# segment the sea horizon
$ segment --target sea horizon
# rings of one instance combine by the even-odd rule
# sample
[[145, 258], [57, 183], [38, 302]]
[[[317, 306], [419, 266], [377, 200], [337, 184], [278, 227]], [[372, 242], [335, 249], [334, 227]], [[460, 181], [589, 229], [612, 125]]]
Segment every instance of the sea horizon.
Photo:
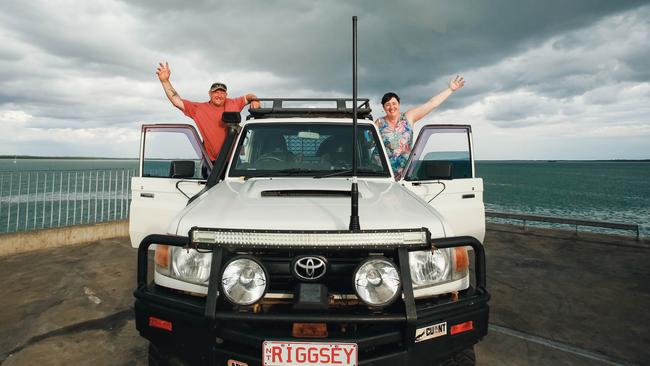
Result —
[[[483, 179], [485, 209], [491, 211], [603, 221], [640, 224], [643, 237], [650, 237], [650, 180], [650, 159], [573, 160], [476, 160], [476, 175]], [[28, 192], [32, 194], [21, 198], [21, 202], [33, 202], [42, 196], [44, 180], [48, 181], [47, 192], [66, 184], [68, 175], [73, 182], [77, 176], [82, 183], [76, 189], [84, 191], [83, 180], [96, 180], [104, 175], [110, 177], [109, 171], [117, 171], [128, 176], [137, 175], [138, 163], [137, 158], [91, 157], [68, 157], [10, 156], [0, 156], [0, 195], [6, 205], [17, 200], [19, 178], [23, 175], [21, 196]], [[32, 182], [39, 182], [41, 188], [35, 191], [27, 189], [31, 173]], [[9, 207], [0, 207], [0, 224], [7, 221], [6, 213]], [[52, 188], [53, 181], [57, 182], [57, 186]], [[73, 183], [70, 190], [76, 190]], [[17, 210], [14, 203], [11, 210]]]

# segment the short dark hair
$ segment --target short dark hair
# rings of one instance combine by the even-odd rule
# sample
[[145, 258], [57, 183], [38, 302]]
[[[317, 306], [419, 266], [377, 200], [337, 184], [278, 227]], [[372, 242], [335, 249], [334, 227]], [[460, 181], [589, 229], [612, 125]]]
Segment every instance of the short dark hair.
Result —
[[382, 97], [381, 102], [382, 106], [393, 98], [395, 98], [398, 102], [398, 103], [400, 102], [400, 98], [399, 97], [396, 93], [392, 92], [388, 92]]

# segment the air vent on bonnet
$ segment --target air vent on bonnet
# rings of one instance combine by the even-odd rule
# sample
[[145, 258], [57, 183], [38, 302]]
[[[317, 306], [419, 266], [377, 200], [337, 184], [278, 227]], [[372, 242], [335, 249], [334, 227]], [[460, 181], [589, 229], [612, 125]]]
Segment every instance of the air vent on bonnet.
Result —
[[261, 192], [261, 197], [350, 197], [352, 193], [348, 190], [267, 190]]

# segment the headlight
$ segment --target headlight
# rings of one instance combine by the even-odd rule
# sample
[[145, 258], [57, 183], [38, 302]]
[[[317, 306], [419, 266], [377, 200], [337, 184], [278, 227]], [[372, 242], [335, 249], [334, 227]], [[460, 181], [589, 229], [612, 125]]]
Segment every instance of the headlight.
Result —
[[224, 268], [221, 278], [221, 287], [226, 298], [232, 303], [238, 305], [251, 305], [257, 302], [263, 297], [267, 289], [268, 277], [265, 270], [262, 265], [252, 258], [248, 257], [236, 257], [229, 261]]
[[444, 281], [448, 279], [451, 267], [448, 250], [444, 249], [442, 250], [436, 250], [432, 253], [431, 251], [418, 251], [409, 253], [409, 258], [411, 278], [413, 282], [414, 288], [422, 287]]
[[392, 303], [398, 296], [400, 292], [401, 284], [399, 273], [396, 266], [389, 260], [380, 256], [379, 258], [371, 258], [367, 259], [360, 264], [355, 271], [354, 276], [354, 282], [355, 290], [359, 298], [367, 304], [374, 307], [386, 306]]
[[415, 251], [409, 253], [410, 273], [414, 289], [425, 287], [461, 278], [467, 275], [468, 269], [467, 250], [464, 248], [454, 248], [452, 249], [439, 249], [432, 252], [428, 250], [426, 251]]
[[211, 253], [201, 253], [192, 249], [188, 250], [180, 247], [173, 247], [170, 249], [171, 255], [171, 263], [170, 276], [177, 279], [184, 281], [201, 285], [207, 285], [209, 281], [212, 255]]

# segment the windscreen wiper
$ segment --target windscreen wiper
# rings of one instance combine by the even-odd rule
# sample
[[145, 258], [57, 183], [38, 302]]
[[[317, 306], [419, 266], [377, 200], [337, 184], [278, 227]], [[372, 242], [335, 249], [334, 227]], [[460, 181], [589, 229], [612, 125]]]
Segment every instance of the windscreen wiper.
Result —
[[359, 176], [363, 177], [364, 176], [378, 176], [389, 177], [389, 175], [388, 173], [384, 171], [380, 171], [363, 169], [358, 169], [357, 171], [359, 175]]
[[[359, 177], [368, 176], [387, 176], [389, 175], [385, 172], [380, 172], [372, 170], [370, 170], [358, 169], [357, 172]], [[348, 174], [352, 175], [352, 170], [341, 170], [321, 175], [317, 176], [314, 176], [315, 179], [325, 178], [344, 175]]]
[[287, 168], [289, 169], [284, 169], [275, 171], [274, 170], [272, 174], [274, 177], [277, 173], [279, 175], [283, 175], [285, 174], [289, 176], [296, 175], [300, 175], [304, 173], [313, 173], [314, 171], [315, 170], [300, 168]]
[[314, 176], [314, 179], [326, 178], [331, 177], [343, 175], [352, 173], [352, 170], [340, 170], [338, 171], [337, 171], [321, 175], [317, 176]]

